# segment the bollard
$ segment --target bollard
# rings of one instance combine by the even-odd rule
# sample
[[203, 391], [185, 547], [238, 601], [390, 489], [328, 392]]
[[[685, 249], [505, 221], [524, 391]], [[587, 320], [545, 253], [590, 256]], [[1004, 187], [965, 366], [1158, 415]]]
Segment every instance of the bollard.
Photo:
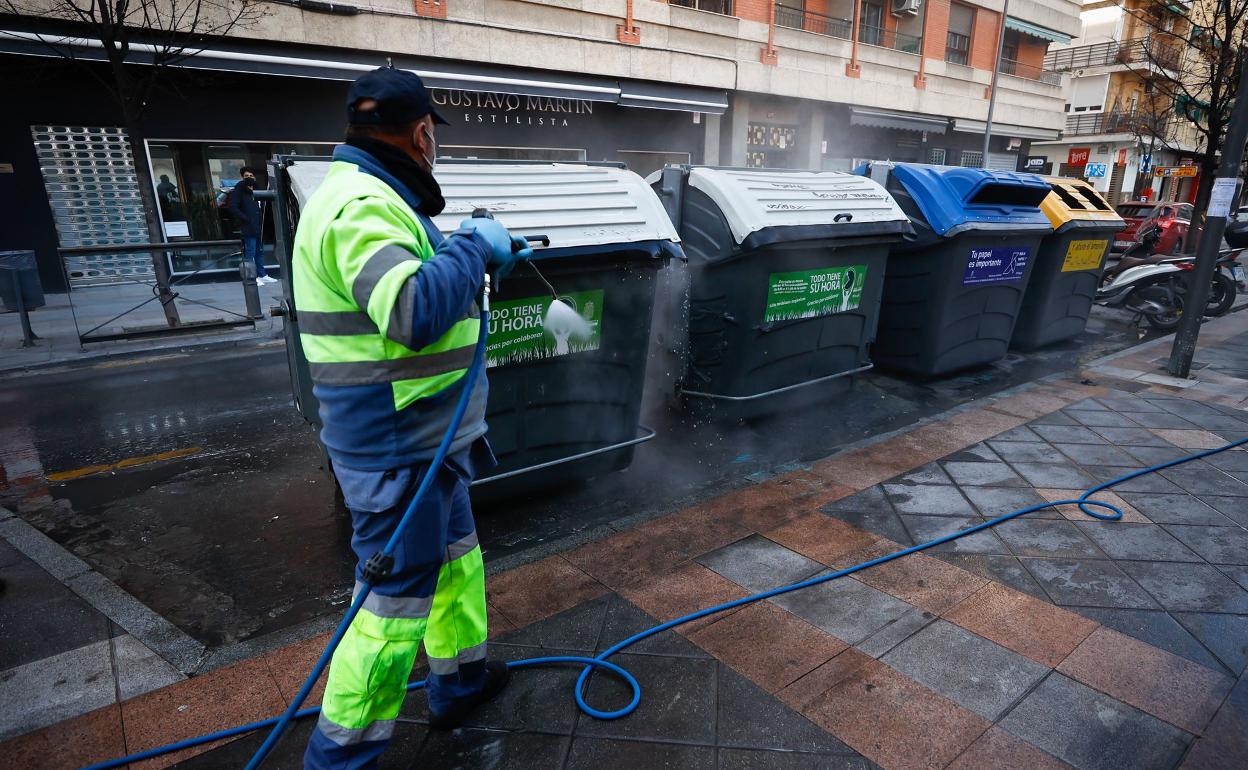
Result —
[[260, 304], [260, 299], [256, 281], [257, 273], [255, 264], [249, 259], [244, 258], [239, 266], [240, 278], [244, 293], [247, 317], [253, 319], [259, 319], [264, 317]]

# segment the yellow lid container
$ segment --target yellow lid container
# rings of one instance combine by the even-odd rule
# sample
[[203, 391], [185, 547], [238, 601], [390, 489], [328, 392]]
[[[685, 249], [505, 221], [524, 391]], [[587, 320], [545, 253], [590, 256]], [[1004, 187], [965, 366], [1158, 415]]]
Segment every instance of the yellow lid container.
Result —
[[1053, 191], [1041, 202], [1040, 207], [1056, 231], [1073, 222], [1125, 226], [1124, 222], [1111, 205], [1088, 183], [1080, 179], [1057, 177], [1043, 177], [1050, 185]]

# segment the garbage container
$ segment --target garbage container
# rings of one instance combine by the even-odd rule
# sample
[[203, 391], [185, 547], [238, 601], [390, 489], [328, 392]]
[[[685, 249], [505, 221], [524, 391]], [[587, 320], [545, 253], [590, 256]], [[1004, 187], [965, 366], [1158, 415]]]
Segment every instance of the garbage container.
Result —
[[[486, 208], [514, 234], [549, 236], [549, 248], [535, 247], [534, 262], [562, 299], [587, 322], [589, 334], [575, 337], [564, 328], [546, 328], [543, 317], [554, 298], [535, 272], [521, 264], [492, 293], [487, 360], [490, 388], [487, 412], [490, 440], [501, 465], [475, 485], [474, 498], [524, 494], [545, 486], [583, 479], [629, 466], [635, 446], [655, 436], [639, 423], [657, 271], [671, 256], [679, 256], [678, 237], [657, 198], [641, 178], [618, 164], [570, 164], [440, 161], [437, 174], [447, 207], [433, 222], [447, 235], [477, 208]], [[276, 163], [294, 201], [294, 213], [320, 183], [329, 165], [326, 160], [280, 159]], [[316, 415], [310, 384], [297, 381], [307, 374], [295, 361], [291, 370], [305, 419]], [[286, 323], [297, 336], [298, 297], [287, 294], [295, 306]], [[283, 268], [290, 262], [290, 248], [283, 248]]]
[[21, 306], [28, 311], [46, 305], [40, 280], [34, 251], [23, 250], [21, 251], [0, 251], [0, 299], [6, 312], [17, 312], [19, 308], [17, 292], [19, 287], [21, 292]]
[[871, 356], [880, 366], [927, 378], [990, 363], [1006, 355], [1024, 293], [1042, 238], [1052, 230], [1039, 205], [1052, 189], [1039, 177], [1031, 174], [919, 164], [897, 164], [887, 170], [887, 188], [914, 224], [916, 236], [894, 247], [889, 255], [877, 341]]
[[1125, 224], [1109, 204], [1088, 183], [1078, 179], [1045, 177], [1052, 191], [1041, 203], [1041, 209], [1055, 230], [1042, 241], [1014, 331], [1011, 346], [1021, 350], [1030, 350], [1079, 335], [1084, 330], [1114, 236]]
[[733, 406], [733, 416], [746, 416], [792, 406], [792, 399], [826, 397], [830, 386], [821, 384], [871, 367], [869, 352], [875, 333], [888, 248], [912, 230], [906, 216], [879, 183], [849, 173], [683, 166], [669, 167], [652, 179], [677, 223], [689, 269], [688, 347], [680, 391], [685, 398]]

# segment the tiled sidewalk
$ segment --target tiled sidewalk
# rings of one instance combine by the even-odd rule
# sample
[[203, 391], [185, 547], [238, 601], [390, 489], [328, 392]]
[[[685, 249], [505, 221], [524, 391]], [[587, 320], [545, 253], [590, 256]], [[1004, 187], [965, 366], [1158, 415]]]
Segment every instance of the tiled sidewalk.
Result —
[[[423, 700], [413, 697], [388, 760], [391, 766], [811, 768], [881, 766], [887, 768], [1095, 768], [1244, 767], [1248, 758], [1248, 687], [1242, 677], [1248, 640], [1248, 546], [1243, 510], [1248, 507], [1248, 452], [1237, 451], [1122, 486], [1128, 520], [1100, 524], [1073, 510], [1045, 511], [943, 547], [796, 593], [702, 620], [617, 657], [643, 680], [639, 712], [618, 722], [596, 723], [577, 714], [570, 695], [576, 670], [521, 670], [503, 701], [480, 714], [473, 730], [430, 735], [420, 722]], [[1118, 390], [1063, 380], [992, 400], [821, 462], [491, 578], [489, 588], [497, 655], [511, 658], [600, 649], [651, 622], [855, 563], [976, 522], [1025, 502], [1064, 498], [1093, 482], [1248, 432], [1248, 414], [1230, 406], [1230, 391], [1177, 389], [1129, 375], [1138, 361], [1123, 359]], [[319, 638], [94, 712], [0, 746], [15, 766], [66, 767], [142, 749], [275, 713], [297, 686], [325, 639]], [[233, 766], [259, 738], [254, 736], [188, 760], [187, 767]], [[605, 678], [590, 687], [593, 702], [618, 707], [623, 691]], [[275, 767], [296, 767], [306, 724], [283, 747]]]

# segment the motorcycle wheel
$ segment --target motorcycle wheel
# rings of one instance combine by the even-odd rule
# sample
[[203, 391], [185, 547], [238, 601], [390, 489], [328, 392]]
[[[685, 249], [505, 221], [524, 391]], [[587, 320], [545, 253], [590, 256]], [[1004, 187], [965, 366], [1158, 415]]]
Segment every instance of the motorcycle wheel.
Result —
[[1237, 287], [1234, 281], [1226, 275], [1219, 271], [1214, 274], [1207, 307], [1206, 314], [1215, 317], [1225, 315], [1232, 307], [1237, 297]]
[[1143, 313], [1144, 319], [1152, 328], [1163, 331], [1171, 331], [1177, 328], [1183, 315], [1184, 298], [1181, 292], [1176, 291], [1172, 293], [1175, 306], [1168, 312], [1159, 314], [1155, 313]]

